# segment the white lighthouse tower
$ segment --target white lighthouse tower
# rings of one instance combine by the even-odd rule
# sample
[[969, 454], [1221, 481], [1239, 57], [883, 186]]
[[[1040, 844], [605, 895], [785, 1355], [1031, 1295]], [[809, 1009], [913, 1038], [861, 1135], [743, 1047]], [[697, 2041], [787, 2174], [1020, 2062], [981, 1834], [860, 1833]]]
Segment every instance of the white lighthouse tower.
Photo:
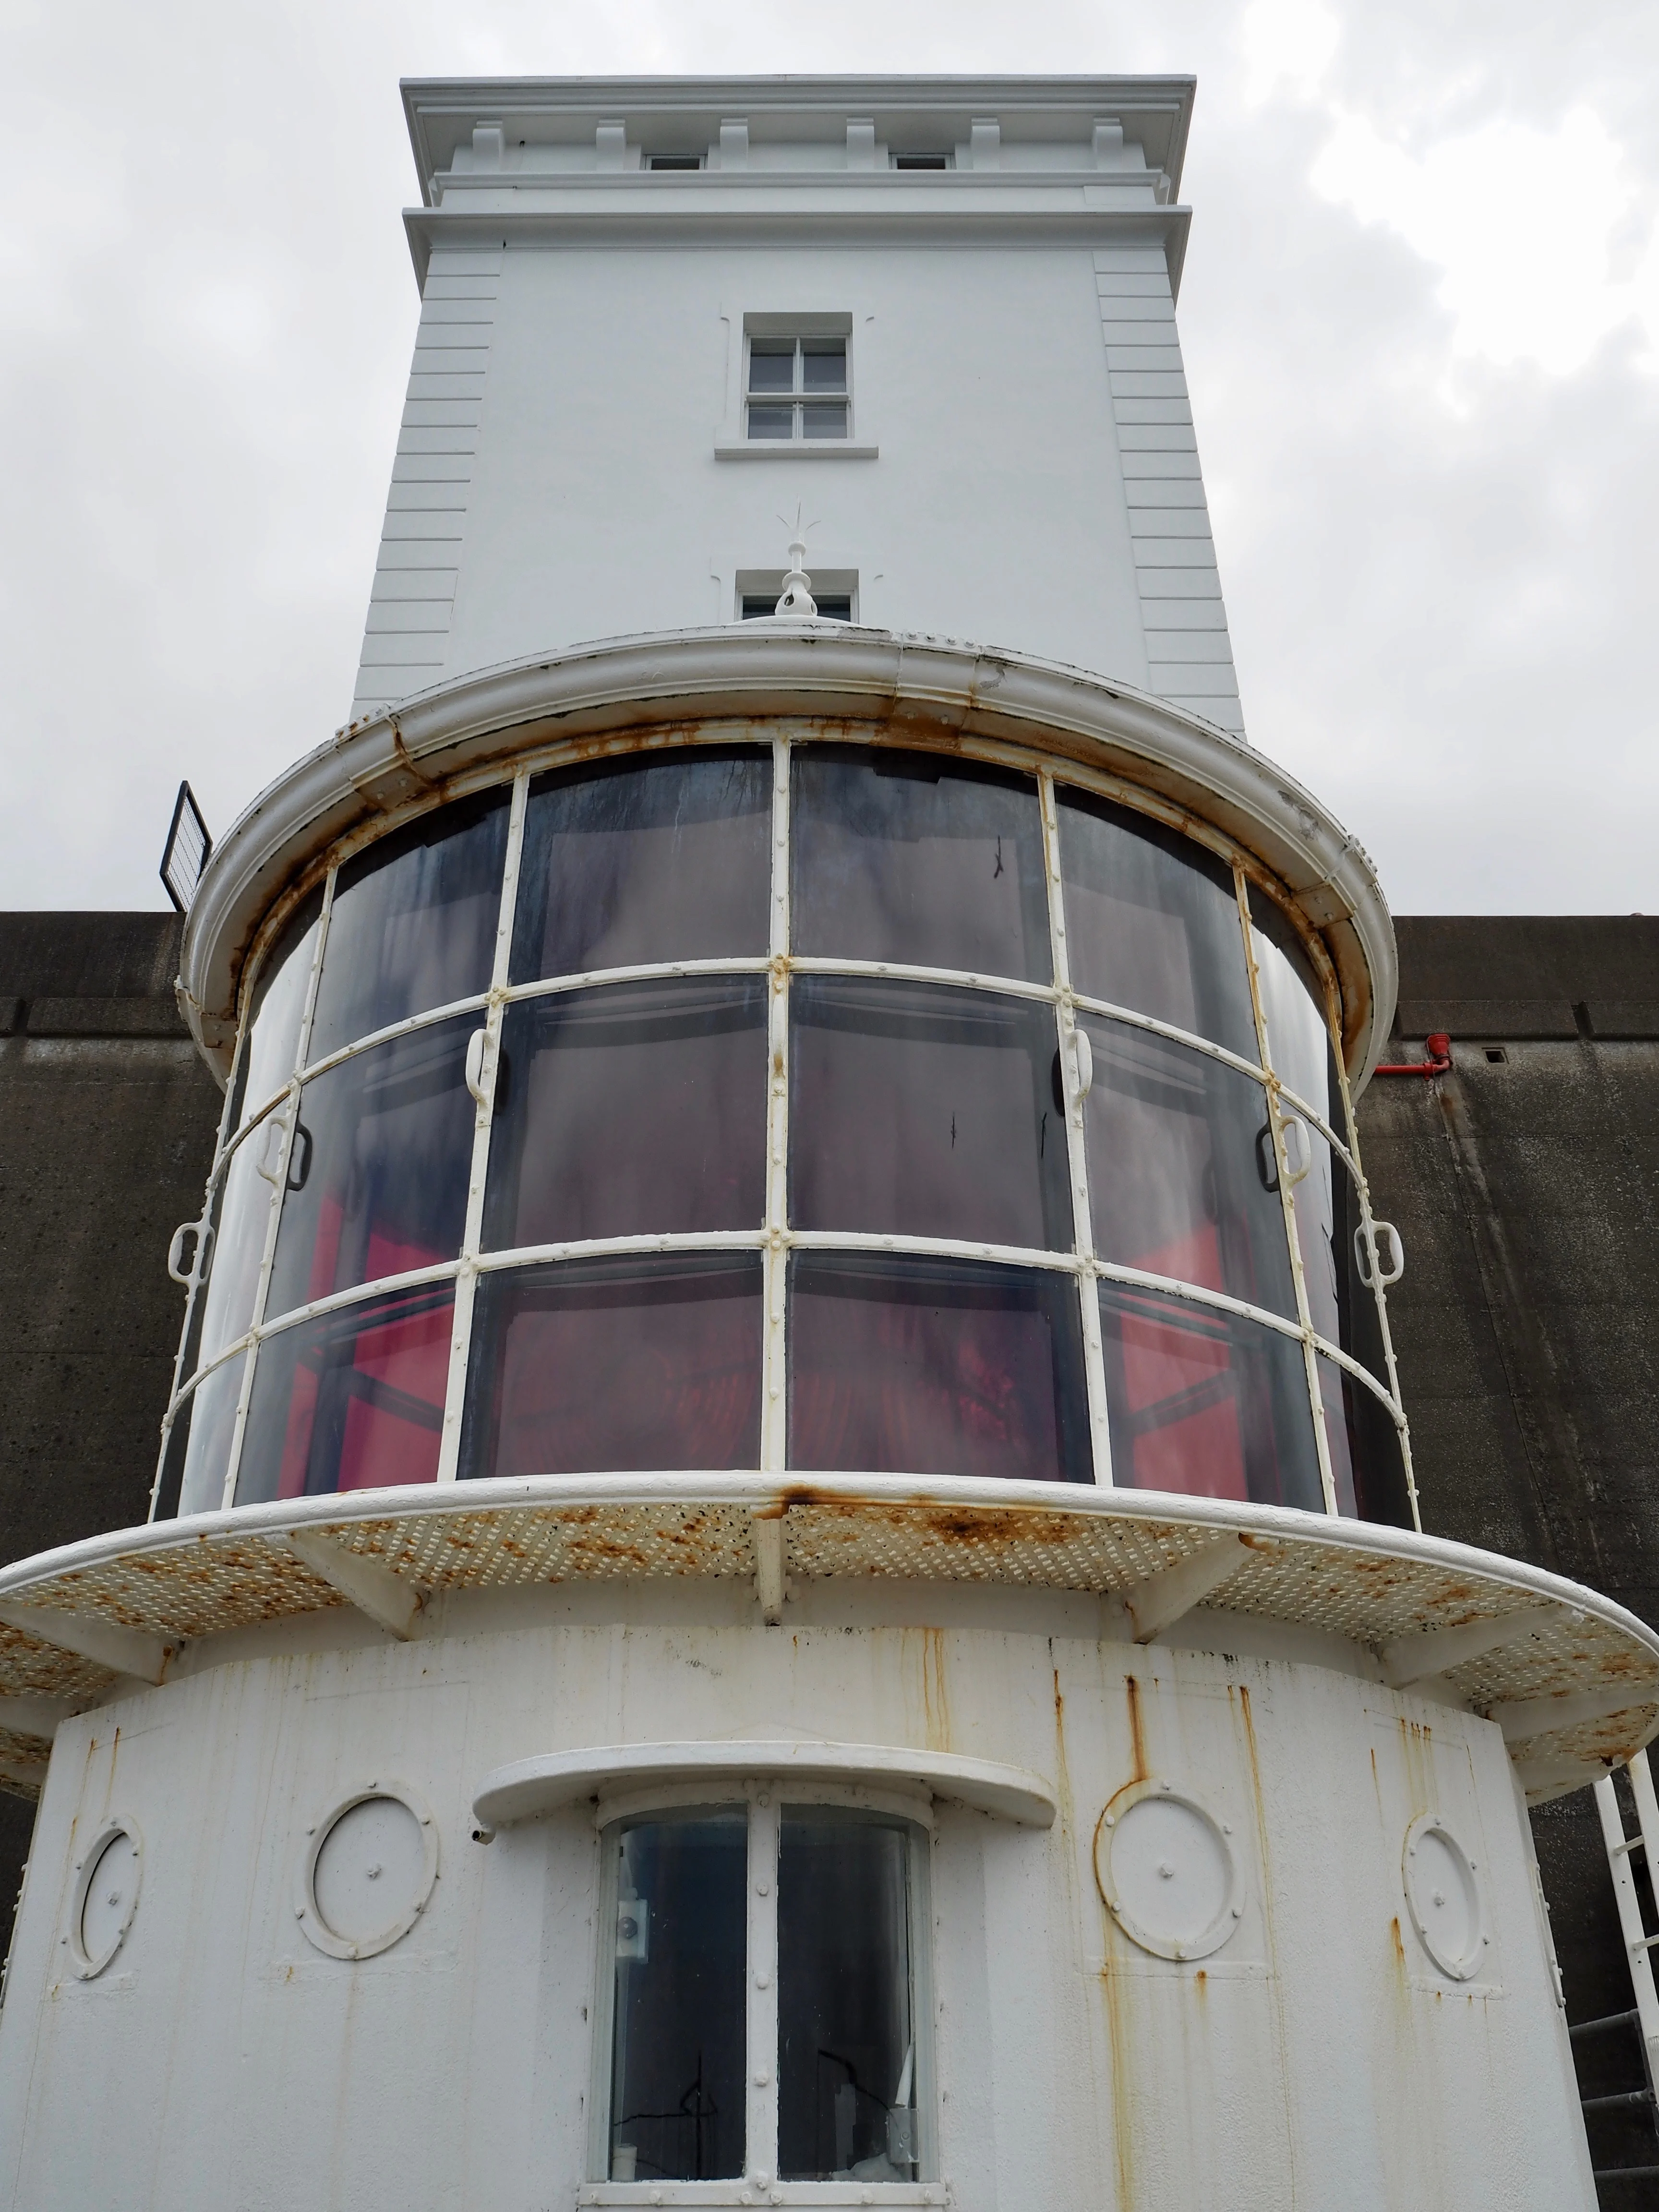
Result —
[[191, 1297], [150, 1521], [0, 1574], [0, 1756], [42, 1799], [0, 2020], [0, 2203], [24, 2212], [951, 2205], [968, 2212], [1553, 2211], [1595, 2201], [1524, 1808], [1632, 1753], [1659, 1723], [1659, 1638], [1586, 1589], [1421, 1532], [1383, 1295], [1404, 1255], [1370, 1210], [1352, 1113], [1393, 1015], [1393, 934], [1362, 848], [1244, 737], [1175, 325], [1187, 79], [421, 82], [405, 91], [423, 204], [406, 218], [423, 308], [351, 719], [258, 797], [211, 855], [188, 921], [179, 996], [227, 1098], [205, 1210], [171, 1255]]

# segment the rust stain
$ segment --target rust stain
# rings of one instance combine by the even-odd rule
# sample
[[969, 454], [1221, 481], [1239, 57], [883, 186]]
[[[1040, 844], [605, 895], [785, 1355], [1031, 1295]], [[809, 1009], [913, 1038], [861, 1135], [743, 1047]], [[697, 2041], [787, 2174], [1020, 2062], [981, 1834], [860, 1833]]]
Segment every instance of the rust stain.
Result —
[[951, 1743], [951, 1729], [945, 1664], [945, 1631], [930, 1627], [921, 1632], [921, 1676], [927, 1745], [930, 1749], [947, 1750]]
[[1109, 2045], [1114, 2156], [1116, 2175], [1117, 2212], [1132, 2212], [1135, 2197], [1133, 2148], [1132, 2133], [1133, 2103], [1131, 2071], [1133, 2045], [1131, 2024], [1124, 2016], [1127, 1996], [1124, 1977], [1115, 1974], [1109, 1960], [1099, 1976], [1103, 1997]]
[[1132, 1750], [1133, 1781], [1139, 1782], [1148, 1778], [1150, 1772], [1146, 1753], [1142, 1703], [1139, 1681], [1133, 1675], [1125, 1677], [1125, 1686]]
[[1247, 1756], [1258, 1843], [1261, 1891], [1261, 1912], [1266, 1938], [1279, 2080], [1283, 2100], [1284, 2137], [1288, 2172], [1287, 2203], [1293, 2205], [1297, 2200], [1295, 2122], [1291, 2103], [1291, 2063], [1282, 1984], [1277, 1971], [1276, 1916], [1274, 1908], [1271, 1851], [1252, 1702], [1248, 1684], [1228, 1685], [1230, 1703], [1236, 1693]]

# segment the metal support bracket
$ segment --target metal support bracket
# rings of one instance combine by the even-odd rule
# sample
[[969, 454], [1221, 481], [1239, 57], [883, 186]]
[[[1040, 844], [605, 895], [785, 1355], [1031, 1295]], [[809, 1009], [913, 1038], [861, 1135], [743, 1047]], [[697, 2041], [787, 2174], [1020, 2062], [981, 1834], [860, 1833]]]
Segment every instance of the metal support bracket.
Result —
[[285, 1540], [295, 1557], [376, 1625], [399, 1640], [410, 1640], [423, 1602], [423, 1594], [378, 1561], [348, 1552], [331, 1536], [313, 1529], [289, 1529]]
[[50, 1742], [61, 1723], [80, 1710], [72, 1700], [32, 1695], [0, 1696], [0, 1732]]
[[1560, 1628], [1562, 1615], [1556, 1607], [1530, 1607], [1508, 1614], [1455, 1627], [1409, 1637], [1384, 1647], [1379, 1654], [1385, 1682], [1399, 1690], [1535, 1634]]
[[1559, 1697], [1550, 1696], [1495, 1704], [1487, 1710], [1486, 1718], [1498, 1723], [1506, 1742], [1522, 1741], [1563, 1729], [1592, 1723], [1620, 1712], [1643, 1707], [1651, 1692], [1646, 1685], [1618, 1684], [1605, 1688]]
[[787, 1509], [780, 1508], [769, 1512], [757, 1512], [750, 1516], [757, 1566], [755, 1581], [756, 1595], [767, 1626], [780, 1625], [787, 1596], [785, 1520]]
[[178, 1646], [144, 1632], [93, 1617], [0, 1601], [0, 1623], [117, 1673], [155, 1685], [162, 1682], [167, 1663]]
[[1123, 1595], [1133, 1625], [1134, 1643], [1146, 1644], [1212, 1595], [1243, 1563], [1250, 1547], [1237, 1536], [1223, 1536], [1173, 1566], [1145, 1578]]

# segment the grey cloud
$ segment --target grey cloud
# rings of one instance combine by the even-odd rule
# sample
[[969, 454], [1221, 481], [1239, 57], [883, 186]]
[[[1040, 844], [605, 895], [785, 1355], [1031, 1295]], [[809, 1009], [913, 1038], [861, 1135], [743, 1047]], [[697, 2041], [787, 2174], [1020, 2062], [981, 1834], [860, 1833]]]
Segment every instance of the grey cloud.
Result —
[[[283, 763], [328, 737], [348, 703], [416, 305], [397, 216], [412, 185], [395, 84], [400, 72], [792, 68], [1194, 69], [1200, 83], [1187, 189], [1197, 211], [1182, 324], [1252, 739], [1319, 791], [1374, 854], [1400, 910], [1602, 910], [1656, 906], [1650, 647], [1658, 380], [1624, 333], [1571, 378], [1523, 368], [1466, 376], [1462, 414], [1437, 397], [1450, 334], [1432, 269], [1390, 232], [1322, 201], [1309, 184], [1329, 112], [1289, 94], [1244, 107], [1238, 6], [997, 9], [980, 3], [846, 7], [834, 56], [817, 26], [757, 5], [476, 6], [468, 15], [384, 3], [233, 11], [165, 0], [141, 13], [100, 3], [10, 16], [3, 60], [25, 126], [0, 332], [10, 528], [0, 559], [6, 808], [0, 817], [0, 878], [8, 905], [155, 905], [157, 850], [177, 777], [188, 774], [220, 829]], [[1652, 8], [1346, 3], [1326, 92], [1415, 144], [1506, 114], [1547, 129], [1582, 100], [1620, 136], [1645, 192], [1655, 180], [1647, 128], [1659, 65]]]

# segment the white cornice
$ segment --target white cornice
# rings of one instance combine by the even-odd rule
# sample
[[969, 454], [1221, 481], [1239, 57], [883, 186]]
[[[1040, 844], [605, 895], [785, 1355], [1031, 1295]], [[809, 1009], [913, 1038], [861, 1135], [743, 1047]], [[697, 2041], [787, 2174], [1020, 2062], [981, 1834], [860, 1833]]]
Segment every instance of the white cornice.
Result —
[[[728, 195], [659, 191], [657, 176], [642, 176], [643, 191], [629, 191], [635, 179], [625, 176], [570, 179], [531, 187], [470, 180], [468, 198], [489, 191], [502, 205], [407, 208], [403, 217], [417, 279], [423, 288], [432, 250], [598, 240], [681, 244], [741, 238], [786, 238], [820, 243], [936, 240], [961, 245], [975, 239], [1100, 244], [1133, 238], [1163, 245], [1172, 293], [1177, 295], [1192, 215], [1186, 206], [1091, 204], [1087, 193], [1115, 191], [1109, 181], [1066, 179], [1066, 202], [1057, 191], [1024, 193], [998, 179], [984, 192], [888, 200], [865, 179], [812, 178], [796, 186], [774, 177], [750, 178]], [[862, 196], [836, 188], [863, 185]]]
[[838, 132], [850, 117], [874, 118], [880, 137], [936, 128], [939, 135], [964, 136], [974, 115], [995, 113], [1007, 132], [1035, 138], [1066, 133], [1086, 137], [1095, 118], [1112, 117], [1146, 150], [1149, 167], [1164, 169], [1177, 191], [1191, 114], [1195, 81], [1190, 76], [821, 76], [790, 77], [509, 78], [409, 80], [401, 90], [423, 198], [456, 138], [488, 117], [509, 125], [512, 137], [538, 131], [572, 142], [603, 120], [678, 126], [690, 137], [714, 137], [724, 117], [744, 114], [756, 136], [800, 136], [805, 128], [827, 124]]
[[752, 623], [607, 641], [469, 674], [346, 727], [271, 784], [213, 850], [187, 920], [181, 959], [179, 1000], [198, 1042], [216, 1067], [226, 1066], [243, 962], [264, 921], [307, 866], [350, 831], [441, 795], [451, 782], [562, 741], [729, 717], [837, 718], [874, 726], [887, 735], [984, 738], [1062, 754], [1144, 788], [1222, 831], [1273, 873], [1323, 941], [1342, 981], [1351, 1069], [1364, 1081], [1391, 1023], [1397, 981], [1393, 928], [1369, 857], [1311, 794], [1243, 741], [1131, 686], [1030, 656], [841, 624]]

